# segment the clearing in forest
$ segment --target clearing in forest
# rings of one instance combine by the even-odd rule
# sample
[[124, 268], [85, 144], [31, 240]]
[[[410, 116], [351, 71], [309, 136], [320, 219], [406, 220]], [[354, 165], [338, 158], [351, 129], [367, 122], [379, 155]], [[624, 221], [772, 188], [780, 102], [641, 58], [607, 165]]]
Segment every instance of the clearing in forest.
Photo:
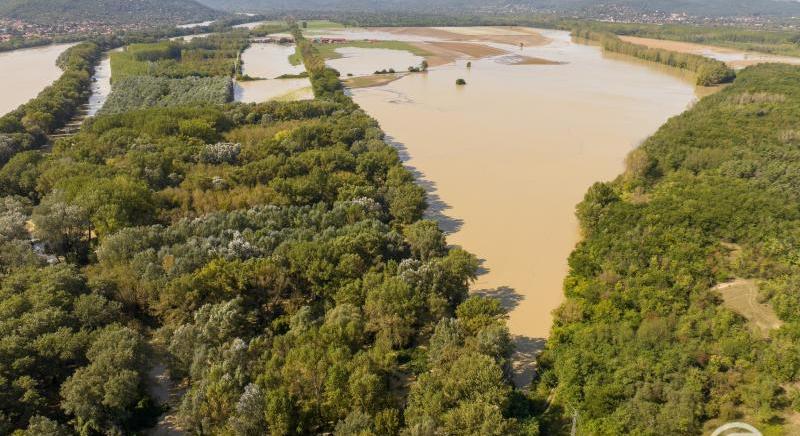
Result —
[[723, 298], [725, 306], [746, 318], [750, 323], [752, 327], [765, 335], [771, 330], [780, 327], [782, 323], [770, 305], [758, 301], [759, 288], [754, 280], [742, 279], [737, 279], [731, 282], [724, 283], [717, 285], [714, 289], [720, 292]]

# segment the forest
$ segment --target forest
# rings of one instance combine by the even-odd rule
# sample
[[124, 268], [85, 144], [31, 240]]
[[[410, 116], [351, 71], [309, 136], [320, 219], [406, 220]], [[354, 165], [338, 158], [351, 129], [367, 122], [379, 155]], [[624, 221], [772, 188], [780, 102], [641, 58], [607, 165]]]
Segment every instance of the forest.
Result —
[[[800, 115], [800, 68], [767, 63], [741, 71], [733, 84], [671, 120], [628, 157], [626, 172], [613, 182], [594, 184], [577, 210], [584, 238], [569, 259], [570, 272], [565, 282], [567, 300], [558, 310], [547, 348], [539, 362], [543, 370], [538, 388], [542, 394], [552, 393], [565, 410], [579, 414], [582, 434], [615, 435], [701, 434], [727, 421], [749, 421], [766, 434], [783, 434], [780, 429], [800, 413], [800, 316], [797, 240], [800, 235], [800, 175], [796, 121]], [[784, 324], [765, 336], [755, 331], [744, 317], [724, 307], [714, 285], [736, 278], [754, 279], [761, 289], [760, 300], [772, 306]]]
[[131, 76], [115, 82], [114, 89], [102, 109], [102, 113], [120, 113], [150, 107], [161, 107], [212, 104], [222, 104], [232, 101], [234, 96], [233, 82], [231, 78], [223, 76], [207, 77], [190, 77], [175, 79], [162, 77], [140, 76]]
[[0, 433], [17, 435], [132, 434], [155, 425], [165, 409], [153, 396], [152, 368], [167, 367], [174, 382], [188, 388], [174, 413], [181, 428], [195, 434], [280, 435], [319, 433], [374, 435], [425, 434], [538, 434], [537, 403], [511, 384], [509, 358], [512, 348], [503, 310], [496, 300], [468, 296], [468, 285], [476, 276], [478, 261], [471, 253], [448, 246], [436, 223], [421, 219], [427, 198], [374, 121], [346, 96], [335, 72], [326, 67], [311, 43], [293, 25], [317, 97], [311, 101], [143, 108], [91, 118], [77, 135], [56, 141], [51, 152], [19, 151], [0, 169], [0, 332]]

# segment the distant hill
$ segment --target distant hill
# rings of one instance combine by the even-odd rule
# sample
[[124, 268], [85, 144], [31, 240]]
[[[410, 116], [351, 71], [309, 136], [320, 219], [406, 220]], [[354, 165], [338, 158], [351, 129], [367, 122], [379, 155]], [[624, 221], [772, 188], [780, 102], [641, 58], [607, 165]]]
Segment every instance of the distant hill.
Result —
[[90, 21], [111, 24], [149, 23], [153, 24], [204, 21], [218, 17], [220, 13], [207, 6], [200, 4], [193, 0], [0, 0], [0, 17], [23, 20], [34, 23], [47, 24], [70, 22], [80, 23]]
[[791, 16], [800, 15], [800, 2], [789, 0], [197, 0], [206, 5], [218, 9], [232, 11], [266, 12], [283, 11], [313, 11], [334, 12], [351, 11], [356, 12], [374, 11], [378, 12], [395, 11], [422, 12], [438, 11], [465, 12], [526, 10], [531, 11], [577, 11], [591, 9], [622, 7], [638, 12], [660, 11], [670, 13], [683, 13], [702, 16], [731, 16], [740, 15]]

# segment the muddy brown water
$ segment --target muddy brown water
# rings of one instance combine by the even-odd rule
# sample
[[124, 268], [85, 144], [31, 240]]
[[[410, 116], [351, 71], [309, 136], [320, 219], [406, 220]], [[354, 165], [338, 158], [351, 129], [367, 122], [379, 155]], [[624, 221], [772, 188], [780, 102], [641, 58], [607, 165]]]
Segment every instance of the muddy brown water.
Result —
[[55, 64], [59, 55], [74, 44], [58, 44], [42, 47], [23, 49], [0, 53], [0, 115], [6, 114], [35, 97], [46, 87], [51, 84], [61, 76], [62, 70]]
[[[521, 374], [548, 335], [552, 322], [551, 312], [563, 302], [563, 282], [567, 272], [567, 258], [579, 239], [579, 227], [573, 211], [593, 182], [611, 180], [621, 173], [625, 156], [671, 117], [687, 109], [698, 97], [692, 78], [674, 70], [603, 54], [599, 48], [572, 42], [567, 32], [542, 31], [552, 42], [540, 47], [516, 49], [515, 54], [564, 62], [559, 65], [510, 65], [500, 57], [472, 61], [472, 68], [467, 68], [464, 61], [408, 76], [384, 86], [352, 90], [356, 102], [378, 120], [406, 161], [430, 192], [431, 205], [428, 216], [439, 220], [441, 227], [449, 233], [448, 241], [477, 255], [482, 263], [482, 272], [472, 291], [499, 298], [510, 311], [509, 327], [520, 349], [516, 364]], [[457, 78], [466, 79], [467, 86], [455, 86]]]

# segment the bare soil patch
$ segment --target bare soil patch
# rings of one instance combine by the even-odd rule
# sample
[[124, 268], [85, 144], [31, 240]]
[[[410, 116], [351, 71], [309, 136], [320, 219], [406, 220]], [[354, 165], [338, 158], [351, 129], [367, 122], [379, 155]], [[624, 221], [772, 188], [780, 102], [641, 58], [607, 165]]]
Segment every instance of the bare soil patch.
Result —
[[737, 279], [733, 281], [720, 284], [714, 288], [722, 295], [725, 306], [745, 317], [753, 328], [766, 336], [770, 330], [780, 327], [782, 323], [770, 305], [758, 301], [759, 290], [758, 286], [754, 280]]

